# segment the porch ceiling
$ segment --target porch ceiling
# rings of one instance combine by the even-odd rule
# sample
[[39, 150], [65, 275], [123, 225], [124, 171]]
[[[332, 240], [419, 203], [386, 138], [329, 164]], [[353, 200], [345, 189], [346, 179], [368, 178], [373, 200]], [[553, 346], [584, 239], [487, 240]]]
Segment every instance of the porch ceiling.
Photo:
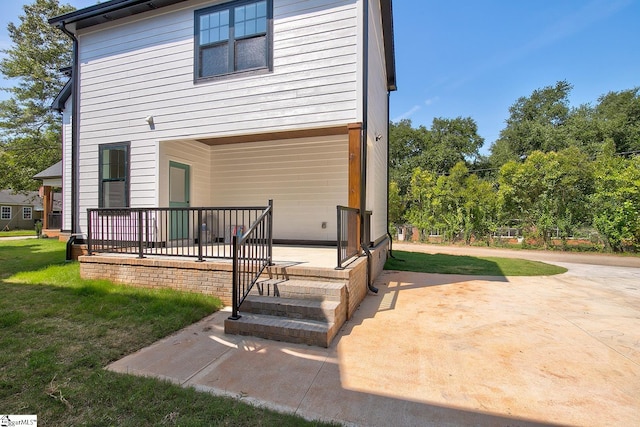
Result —
[[205, 138], [199, 138], [195, 141], [211, 146], [218, 145], [242, 143], [269, 141], [287, 139], [340, 135], [348, 135], [348, 126], [339, 126], [311, 129], [293, 130], [287, 131], [240, 135]]

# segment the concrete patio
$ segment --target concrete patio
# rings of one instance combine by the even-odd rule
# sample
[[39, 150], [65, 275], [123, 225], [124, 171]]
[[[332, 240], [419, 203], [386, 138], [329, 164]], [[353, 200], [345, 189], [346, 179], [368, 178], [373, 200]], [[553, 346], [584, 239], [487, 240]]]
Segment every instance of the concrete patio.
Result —
[[222, 311], [109, 366], [109, 370], [158, 377], [215, 394], [223, 394], [309, 418], [335, 421], [348, 425], [386, 426], [465, 425], [594, 425], [640, 425], [640, 268], [596, 265], [595, 256], [584, 263], [546, 260], [570, 269], [566, 274], [548, 277], [479, 277], [393, 272], [384, 272], [377, 282], [379, 295], [368, 295], [328, 349], [223, 334], [223, 323], [228, 314]]

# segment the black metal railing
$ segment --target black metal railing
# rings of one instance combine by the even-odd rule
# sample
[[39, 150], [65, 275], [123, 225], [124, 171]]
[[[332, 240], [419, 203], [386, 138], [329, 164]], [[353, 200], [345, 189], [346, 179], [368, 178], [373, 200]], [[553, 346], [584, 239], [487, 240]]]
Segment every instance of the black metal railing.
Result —
[[149, 256], [167, 256], [192, 257], [202, 261], [207, 258], [233, 259], [234, 254], [232, 245], [234, 236], [242, 236], [263, 214], [268, 207], [259, 207], [141, 208], [110, 208], [88, 209], [87, 230], [87, 242], [89, 255], [95, 252], [107, 253], [132, 254], [142, 258]]
[[271, 199], [269, 205], [244, 234], [233, 236], [233, 266], [232, 311], [231, 320], [236, 320], [240, 318], [239, 309], [241, 305], [267, 266], [272, 265], [272, 241], [273, 207]]
[[342, 206], [337, 206], [337, 265], [336, 269], [343, 269], [346, 262], [360, 253], [359, 248], [359, 219], [360, 213], [359, 209]]

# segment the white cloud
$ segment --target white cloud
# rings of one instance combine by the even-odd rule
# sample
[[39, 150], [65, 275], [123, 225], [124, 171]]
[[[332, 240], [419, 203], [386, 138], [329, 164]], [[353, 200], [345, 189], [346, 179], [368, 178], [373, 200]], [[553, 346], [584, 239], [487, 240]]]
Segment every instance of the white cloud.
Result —
[[410, 117], [422, 108], [421, 107], [420, 105], [414, 105], [412, 108], [396, 117], [391, 120], [394, 122], [398, 122], [404, 119], [406, 119]]
[[437, 97], [430, 98], [425, 100], [424, 103], [427, 106], [429, 106], [435, 103], [439, 100], [439, 97], [435, 96]]

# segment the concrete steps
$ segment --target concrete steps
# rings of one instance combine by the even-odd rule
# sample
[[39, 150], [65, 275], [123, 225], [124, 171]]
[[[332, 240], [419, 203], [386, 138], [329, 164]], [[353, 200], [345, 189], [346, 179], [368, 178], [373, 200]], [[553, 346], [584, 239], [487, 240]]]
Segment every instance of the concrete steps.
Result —
[[252, 336], [280, 341], [328, 347], [340, 328], [346, 320], [347, 308], [346, 284], [326, 281], [269, 279], [257, 283], [240, 307], [240, 320], [225, 320], [225, 333]]
[[303, 344], [313, 345], [323, 347], [328, 347], [336, 333], [336, 324], [319, 321], [306, 319], [292, 319], [279, 316], [272, 316], [260, 314], [242, 314], [241, 318], [237, 320], [225, 320], [225, 333], [240, 335], [249, 335], [272, 340]]
[[241, 308], [243, 312], [273, 316], [287, 317], [293, 319], [305, 319], [329, 322], [334, 322], [337, 316], [339, 316], [338, 310], [340, 306], [340, 301], [329, 301], [305, 299], [280, 298], [250, 295], [244, 301]]

